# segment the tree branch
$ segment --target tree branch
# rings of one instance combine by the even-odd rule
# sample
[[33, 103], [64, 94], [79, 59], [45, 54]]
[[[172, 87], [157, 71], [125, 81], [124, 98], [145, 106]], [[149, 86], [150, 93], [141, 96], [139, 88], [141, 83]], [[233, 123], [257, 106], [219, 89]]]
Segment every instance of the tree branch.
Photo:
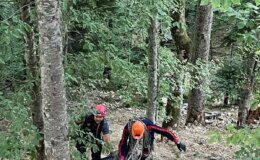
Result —
[[[10, 19], [15, 15], [21, 11], [21, 9], [27, 6], [31, 6], [29, 5], [36, 3], [34, 1], [21, 7], [17, 10], [9, 17], [5, 19], [2, 21], [0, 21], [0, 23], [2, 23]], [[11, 2], [10, 0], [9, 2]]]

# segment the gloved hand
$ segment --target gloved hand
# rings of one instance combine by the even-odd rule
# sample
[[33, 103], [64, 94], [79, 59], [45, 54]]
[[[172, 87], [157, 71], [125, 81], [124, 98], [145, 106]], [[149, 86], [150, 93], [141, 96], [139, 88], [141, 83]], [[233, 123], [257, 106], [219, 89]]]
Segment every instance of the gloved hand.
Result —
[[186, 145], [181, 142], [179, 142], [178, 141], [177, 146], [180, 151], [186, 151]]
[[77, 141], [76, 146], [77, 150], [83, 154], [87, 151], [86, 150], [85, 145], [78, 142]]

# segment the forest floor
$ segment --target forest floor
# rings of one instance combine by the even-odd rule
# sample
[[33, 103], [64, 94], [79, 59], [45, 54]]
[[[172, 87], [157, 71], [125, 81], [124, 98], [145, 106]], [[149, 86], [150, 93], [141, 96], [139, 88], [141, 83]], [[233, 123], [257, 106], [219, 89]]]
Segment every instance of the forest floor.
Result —
[[[180, 152], [174, 143], [170, 141], [168, 142], [164, 141], [159, 143], [160, 135], [156, 134], [156, 137], [154, 149], [152, 156], [154, 160], [171, 160], [175, 159], [188, 160], [228, 160], [235, 159], [235, 152], [239, 149], [232, 146], [225, 145], [224, 142], [219, 142], [209, 143], [208, 141], [211, 136], [210, 131], [221, 131], [225, 130], [227, 124], [236, 122], [237, 116], [237, 108], [224, 108], [226, 109], [208, 110], [206, 112], [218, 112], [219, 116], [218, 118], [211, 120], [211, 124], [207, 124], [205, 127], [199, 124], [195, 125], [191, 125], [185, 126], [186, 109], [182, 110], [182, 116], [179, 127], [172, 131], [180, 140], [186, 144], [187, 148], [187, 152]], [[120, 101], [120, 97], [115, 97], [114, 92], [106, 92], [95, 90], [93, 91], [89, 91], [87, 95], [85, 95], [88, 100], [88, 106], [95, 106], [96, 104], [103, 103], [108, 107], [107, 120], [109, 121], [111, 133], [111, 138], [112, 144], [116, 151], [119, 142], [121, 138], [123, 128], [130, 118], [137, 117], [145, 115], [145, 109], [126, 108], [122, 108]], [[158, 125], [161, 126], [159, 121]]]

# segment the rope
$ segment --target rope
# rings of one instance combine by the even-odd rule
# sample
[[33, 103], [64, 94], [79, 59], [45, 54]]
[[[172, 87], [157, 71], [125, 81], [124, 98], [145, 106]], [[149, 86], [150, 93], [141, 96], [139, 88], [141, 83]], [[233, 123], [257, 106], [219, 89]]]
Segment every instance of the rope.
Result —
[[132, 138], [132, 134], [130, 131], [129, 144], [129, 152], [126, 158], [128, 160], [140, 160], [143, 155], [143, 151], [145, 148], [149, 152], [145, 153], [145, 156], [148, 156], [150, 153], [152, 148], [150, 139], [150, 135], [145, 124], [139, 119], [133, 119], [129, 121], [128, 125], [128, 129], [131, 131], [132, 124], [137, 120], [141, 121], [144, 125], [145, 127], [144, 136], [142, 140], [136, 140]]
[[132, 149], [130, 146], [131, 149], [130, 152], [129, 151], [127, 158], [125, 159], [130, 160], [140, 160], [142, 156], [142, 147], [140, 148], [141, 145], [140, 144], [141, 141], [139, 140], [137, 140]]

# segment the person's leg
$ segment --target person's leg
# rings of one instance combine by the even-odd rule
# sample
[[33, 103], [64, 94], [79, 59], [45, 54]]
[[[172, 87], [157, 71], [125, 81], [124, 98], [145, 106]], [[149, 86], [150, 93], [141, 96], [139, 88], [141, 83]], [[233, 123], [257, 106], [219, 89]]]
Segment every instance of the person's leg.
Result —
[[141, 160], [145, 160], [147, 157], [148, 156], [143, 156], [142, 155]]
[[92, 148], [91, 151], [92, 160], [101, 160], [101, 159], [102, 145], [100, 144], [98, 144], [98, 151], [95, 152], [94, 153]]
[[76, 145], [77, 150], [81, 153], [80, 155], [80, 159], [84, 160], [85, 158], [86, 160], [86, 152], [85, 154], [86, 150], [85, 145], [81, 143], [77, 142]]
[[148, 156], [149, 158], [150, 153], [149, 148], [143, 148], [141, 160], [145, 160]]
[[77, 150], [82, 153], [82, 154], [86, 152], [86, 149], [84, 144], [82, 143], [77, 142], [76, 145]]

